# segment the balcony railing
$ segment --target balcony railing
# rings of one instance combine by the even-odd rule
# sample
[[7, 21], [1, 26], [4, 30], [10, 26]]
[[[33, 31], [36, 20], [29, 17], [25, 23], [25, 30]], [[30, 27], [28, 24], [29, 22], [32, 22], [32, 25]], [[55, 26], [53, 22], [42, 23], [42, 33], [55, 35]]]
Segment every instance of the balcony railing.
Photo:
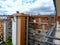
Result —
[[60, 44], [56, 44], [52, 41], [55, 40], [60, 40], [60, 38], [54, 37], [54, 33], [56, 32], [55, 29], [56, 31], [55, 25], [50, 31], [49, 29], [47, 33], [48, 35], [46, 37], [46, 43], [45, 41], [46, 45], [60, 45]]

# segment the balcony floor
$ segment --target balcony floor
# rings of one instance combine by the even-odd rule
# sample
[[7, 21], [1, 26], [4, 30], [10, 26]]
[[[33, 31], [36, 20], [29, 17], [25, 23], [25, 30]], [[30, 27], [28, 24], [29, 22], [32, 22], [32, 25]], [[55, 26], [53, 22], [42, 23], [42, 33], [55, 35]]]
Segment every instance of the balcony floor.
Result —
[[[56, 37], [60, 38], [60, 24], [57, 24], [57, 31], [56, 29], [55, 37]], [[56, 44], [60, 44], [60, 40], [54, 40], [55, 45]]]

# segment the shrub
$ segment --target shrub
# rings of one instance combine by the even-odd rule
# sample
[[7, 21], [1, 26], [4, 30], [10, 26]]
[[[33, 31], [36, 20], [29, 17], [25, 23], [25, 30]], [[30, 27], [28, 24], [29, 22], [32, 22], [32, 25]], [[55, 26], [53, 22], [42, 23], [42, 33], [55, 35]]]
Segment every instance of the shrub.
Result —
[[7, 39], [5, 43], [7, 45], [12, 45], [12, 39]]

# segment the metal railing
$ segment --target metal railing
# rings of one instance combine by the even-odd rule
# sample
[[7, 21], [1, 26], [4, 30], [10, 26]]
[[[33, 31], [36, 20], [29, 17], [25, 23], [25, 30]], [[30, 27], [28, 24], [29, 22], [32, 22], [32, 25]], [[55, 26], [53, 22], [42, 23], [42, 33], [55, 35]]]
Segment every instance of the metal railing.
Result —
[[53, 34], [56, 29], [55, 26], [50, 30], [48, 30], [46, 38], [46, 43], [45, 41], [46, 45], [60, 45], [60, 44], [57, 44], [53, 43], [53, 40], [60, 40], [60, 38], [54, 37], [54, 35]]

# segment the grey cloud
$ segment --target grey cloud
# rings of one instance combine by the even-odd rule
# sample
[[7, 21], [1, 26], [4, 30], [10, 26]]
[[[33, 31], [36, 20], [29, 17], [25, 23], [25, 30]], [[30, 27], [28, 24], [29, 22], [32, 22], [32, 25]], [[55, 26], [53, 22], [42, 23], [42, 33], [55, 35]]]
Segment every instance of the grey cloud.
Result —
[[7, 13], [7, 11], [5, 10], [0, 10], [0, 15], [6, 15]]
[[1, 4], [0, 7], [1, 8], [2, 8]]
[[40, 13], [41, 14], [55, 14], [55, 12], [54, 7], [49, 6], [51, 7], [46, 7], [42, 6], [42, 7], [35, 8], [30, 10], [31, 11], [29, 11], [25, 13], [32, 14], [36, 14], [36, 15]]
[[0, 0], [1, 1], [7, 1], [5, 0]]

